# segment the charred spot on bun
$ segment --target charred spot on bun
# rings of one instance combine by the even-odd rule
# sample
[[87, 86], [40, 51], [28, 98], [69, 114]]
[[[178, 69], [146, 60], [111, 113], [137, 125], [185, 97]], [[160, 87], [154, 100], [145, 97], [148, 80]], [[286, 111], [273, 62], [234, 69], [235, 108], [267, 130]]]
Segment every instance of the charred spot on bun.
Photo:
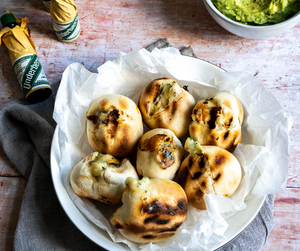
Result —
[[184, 191], [180, 185], [173, 181], [164, 179], [150, 179], [146, 177], [140, 180], [132, 178], [127, 178], [126, 181], [127, 186], [123, 194], [122, 199], [123, 204], [114, 214], [111, 218], [111, 223], [119, 230], [122, 235], [132, 241], [139, 243], [146, 243], [162, 241], [173, 236], [186, 218], [188, 207], [188, 202]]
[[138, 104], [145, 124], [151, 129], [160, 128], [170, 129], [179, 138], [186, 136], [188, 132], [189, 123], [191, 119], [191, 114], [192, 110], [195, 105], [195, 100], [191, 94], [180, 86], [174, 79], [168, 78], [160, 78], [152, 81], [144, 88], [140, 96]]
[[213, 145], [218, 146], [232, 152], [234, 151], [238, 143], [240, 143], [242, 137], [241, 128], [243, 120], [243, 109], [241, 104], [235, 96], [229, 93], [224, 92], [220, 92], [215, 95], [200, 100], [194, 108], [192, 114], [192, 120], [189, 126], [189, 133], [191, 137], [202, 145]]
[[143, 124], [141, 114], [136, 104], [130, 99], [122, 95], [112, 94], [104, 95], [92, 101], [86, 114], [87, 124], [87, 134], [89, 142], [94, 151], [110, 154], [116, 157], [128, 157], [134, 154], [139, 140], [143, 134]]
[[189, 203], [194, 207], [200, 210], [205, 210], [206, 206], [204, 198], [204, 195], [211, 194], [217, 194], [229, 197], [236, 191], [241, 181], [242, 172], [240, 164], [233, 154], [226, 150], [216, 146], [203, 146], [198, 142], [194, 141], [190, 138], [188, 138], [185, 143], [185, 148], [189, 153], [182, 163], [177, 176], [177, 182], [182, 186], [186, 193]]

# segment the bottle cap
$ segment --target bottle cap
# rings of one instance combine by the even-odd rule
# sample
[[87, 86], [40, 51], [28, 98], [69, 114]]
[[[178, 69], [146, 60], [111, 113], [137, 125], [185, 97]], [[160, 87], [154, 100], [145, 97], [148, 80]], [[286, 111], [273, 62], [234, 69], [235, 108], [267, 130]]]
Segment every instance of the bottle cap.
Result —
[[16, 20], [14, 16], [15, 15], [9, 14], [11, 13], [7, 13], [1, 16], [1, 22], [3, 27], [4, 27], [8, 24], [14, 22], [16, 22]]

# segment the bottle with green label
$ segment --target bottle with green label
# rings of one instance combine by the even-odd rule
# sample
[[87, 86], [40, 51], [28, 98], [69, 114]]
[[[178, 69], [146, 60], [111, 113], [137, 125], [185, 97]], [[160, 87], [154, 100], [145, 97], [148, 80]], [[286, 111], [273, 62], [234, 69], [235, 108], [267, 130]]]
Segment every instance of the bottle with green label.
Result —
[[24, 18], [21, 20], [17, 19], [11, 12], [7, 11], [7, 13], [0, 17], [3, 28], [0, 32], [0, 45], [4, 44], [8, 49], [11, 61], [19, 83], [20, 84], [26, 99], [30, 103], [37, 103], [45, 100], [51, 95], [52, 91], [36, 52], [34, 43], [30, 37], [28, 30], [26, 27], [26, 23], [28, 23], [28, 19]]
[[80, 26], [78, 15], [77, 8], [73, 0], [51, 0], [50, 7], [50, 12], [52, 21], [52, 25], [56, 36], [59, 41], [64, 42], [71, 42], [75, 40], [79, 37], [81, 31]]

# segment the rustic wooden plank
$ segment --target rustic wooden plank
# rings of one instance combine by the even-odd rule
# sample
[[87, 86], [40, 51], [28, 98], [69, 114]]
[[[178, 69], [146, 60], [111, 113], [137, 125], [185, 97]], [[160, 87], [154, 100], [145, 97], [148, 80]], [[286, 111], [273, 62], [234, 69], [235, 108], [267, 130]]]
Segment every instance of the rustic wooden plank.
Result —
[[13, 250], [13, 240], [14, 234], [17, 224], [18, 216], [21, 205], [21, 203], [24, 192], [27, 182], [25, 178], [0, 177], [0, 226], [1, 224], [0, 231], [0, 250], [7, 251]]
[[300, 208], [300, 189], [288, 189], [281, 193], [276, 194], [274, 207], [275, 225], [268, 239], [263, 251], [284, 250], [299, 250], [300, 238], [300, 214], [299, 216]]
[[297, 251], [299, 250], [300, 240], [292, 240], [286, 239], [272, 238], [271, 241], [268, 241], [262, 250], [263, 251], [271, 251], [278, 250], [293, 251]]

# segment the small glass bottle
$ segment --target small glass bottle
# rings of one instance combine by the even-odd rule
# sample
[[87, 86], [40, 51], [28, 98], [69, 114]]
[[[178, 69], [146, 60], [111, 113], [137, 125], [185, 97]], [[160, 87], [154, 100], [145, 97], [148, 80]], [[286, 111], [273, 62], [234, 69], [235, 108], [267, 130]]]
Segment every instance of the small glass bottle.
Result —
[[52, 21], [52, 25], [56, 36], [59, 41], [64, 42], [71, 42], [75, 40], [79, 37], [81, 31], [80, 26], [78, 15], [77, 8], [73, 0], [51, 0], [50, 7], [50, 13]]
[[19, 24], [12, 13], [7, 13], [0, 17], [3, 28], [0, 32], [0, 45], [4, 43], [8, 49], [13, 68], [17, 76], [19, 84], [20, 84], [26, 100], [30, 103], [37, 103], [45, 100], [52, 94], [52, 90], [47, 79], [36, 53], [35, 46], [29, 35], [28, 29], [25, 27], [28, 20], [27, 18], [22, 19]]

